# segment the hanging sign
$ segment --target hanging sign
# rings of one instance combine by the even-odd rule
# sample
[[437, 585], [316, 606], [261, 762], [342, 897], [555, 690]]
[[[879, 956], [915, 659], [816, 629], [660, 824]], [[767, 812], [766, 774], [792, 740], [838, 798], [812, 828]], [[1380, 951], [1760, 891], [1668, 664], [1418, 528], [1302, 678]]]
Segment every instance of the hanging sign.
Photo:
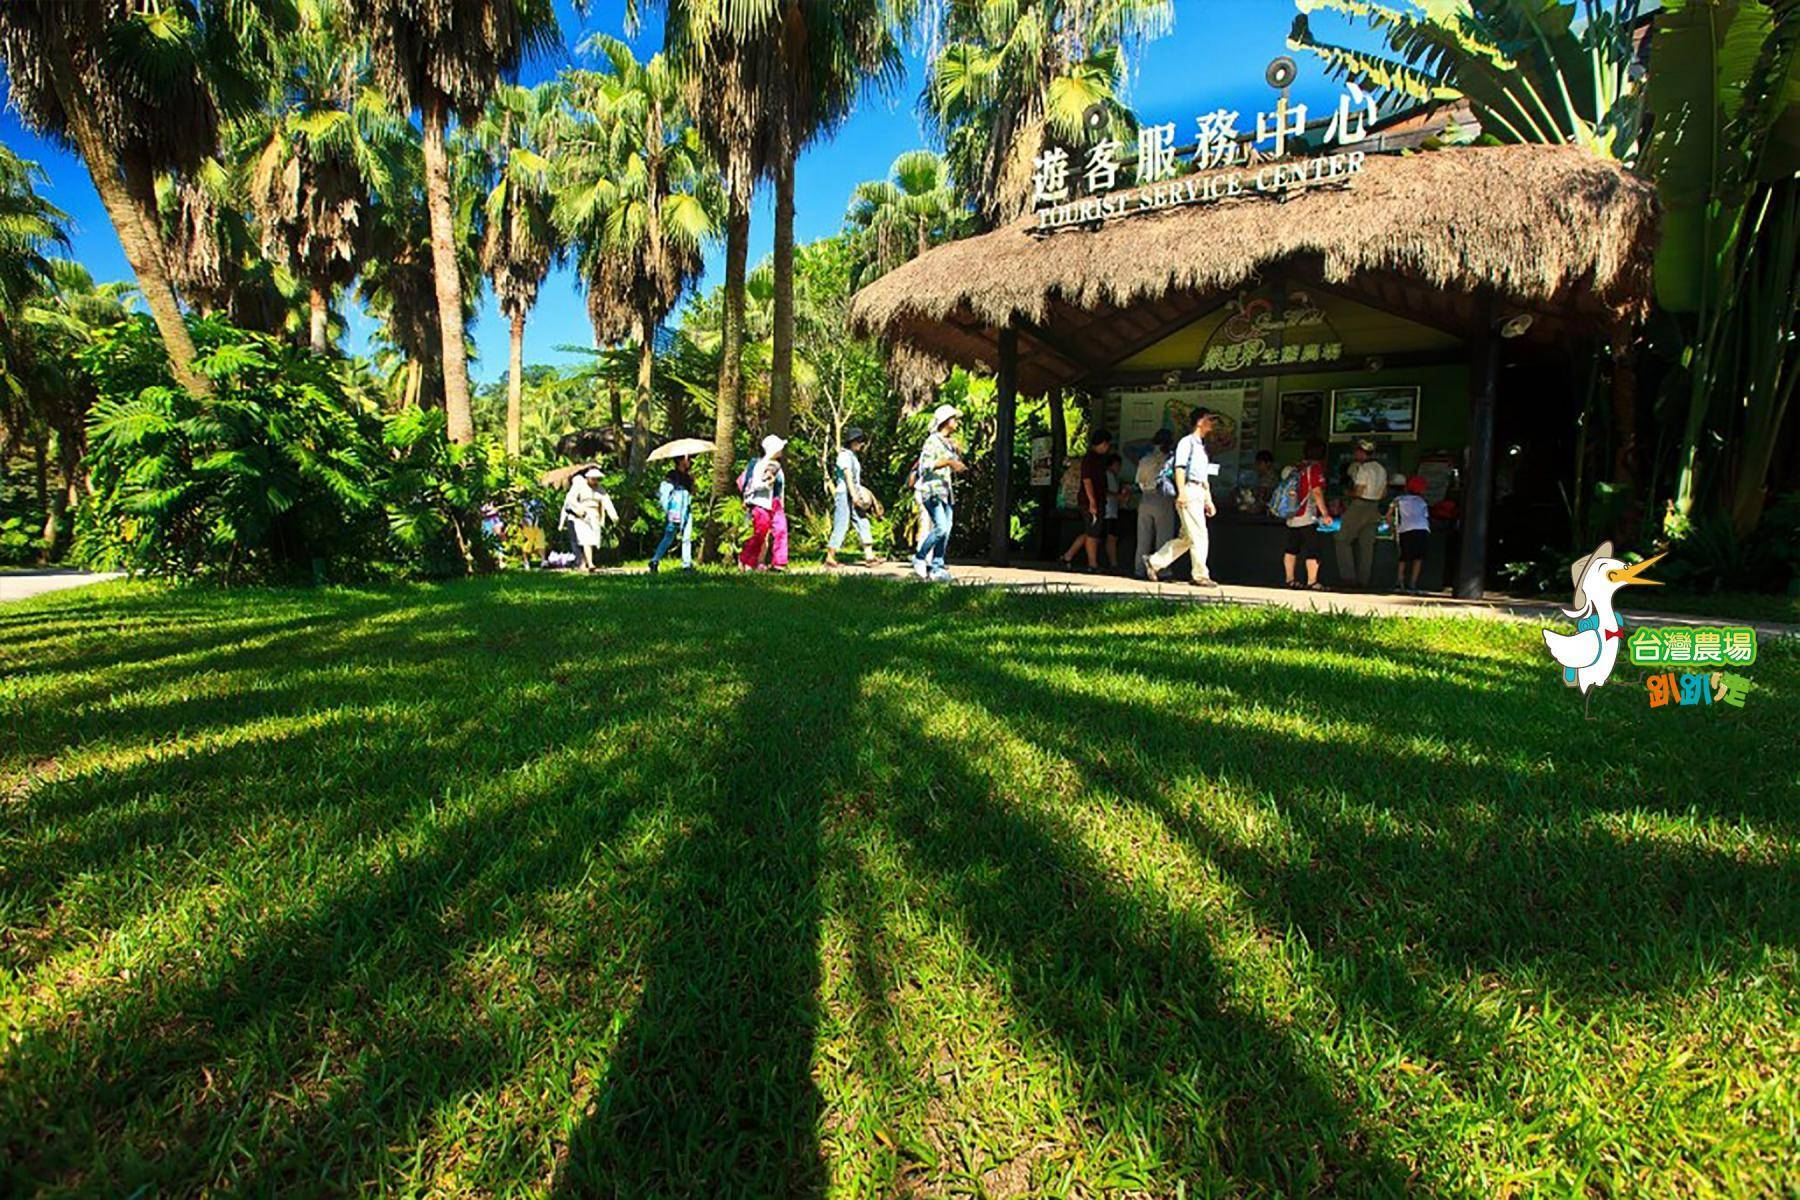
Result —
[[1197, 366], [1202, 373], [1233, 373], [1280, 365], [1335, 362], [1343, 356], [1342, 342], [1323, 311], [1308, 292], [1296, 288], [1283, 295], [1245, 291], [1225, 305], [1230, 314], [1213, 333], [1202, 350]]
[[[1177, 152], [1173, 122], [1140, 128], [1130, 194], [1120, 194], [1123, 145], [1116, 139], [1104, 139], [1086, 150], [1079, 171], [1067, 147], [1051, 146], [1035, 159], [1033, 200], [1039, 233], [1140, 213], [1255, 194], [1286, 194], [1323, 184], [1345, 184], [1364, 168], [1365, 151], [1341, 149], [1366, 140], [1376, 115], [1375, 99], [1351, 82], [1323, 133], [1322, 145], [1339, 151], [1289, 160], [1289, 143], [1306, 137], [1307, 105], [1291, 105], [1284, 94], [1272, 113], [1258, 113], [1255, 137], [1237, 132], [1238, 111], [1221, 109], [1198, 118], [1195, 146]], [[1197, 172], [1178, 178], [1184, 158]]]

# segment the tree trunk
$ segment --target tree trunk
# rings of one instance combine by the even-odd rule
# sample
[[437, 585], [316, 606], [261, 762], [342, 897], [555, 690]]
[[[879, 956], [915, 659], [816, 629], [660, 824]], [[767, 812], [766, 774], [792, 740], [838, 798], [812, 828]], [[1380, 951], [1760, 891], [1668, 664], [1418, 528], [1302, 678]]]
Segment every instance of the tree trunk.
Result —
[[123, 180], [123, 167], [105, 139], [84, 87], [78, 78], [66, 40], [53, 33], [47, 40], [49, 65], [57, 95], [65, 113], [68, 134], [75, 143], [116, 232], [165, 347], [172, 374], [179, 385], [197, 397], [211, 396], [212, 382], [193, 368], [198, 353], [186, 326], [168, 270], [168, 259], [156, 210], [137, 203]]
[[702, 559], [709, 562], [716, 557], [720, 533], [719, 518], [725, 500], [731, 494], [735, 472], [734, 451], [738, 412], [742, 396], [742, 357], [745, 327], [746, 275], [750, 220], [749, 196], [747, 188], [731, 188], [727, 225], [727, 252], [720, 376], [717, 395], [713, 463], [713, 502], [704, 531]]
[[611, 424], [622, 432], [625, 425], [625, 418], [620, 389], [616, 384], [609, 384], [608, 391], [610, 418]]
[[444, 394], [448, 439], [455, 444], [469, 444], [474, 438], [464, 328], [461, 275], [457, 259], [449, 168], [444, 137], [448, 115], [442, 99], [429, 99], [422, 112], [423, 135], [422, 144], [432, 248], [433, 270], [441, 337]]
[[[33, 459], [37, 508], [46, 513], [46, 525], [49, 525], [48, 461], [47, 442], [49, 435], [48, 430], [43, 430], [33, 441]], [[41, 547], [37, 556], [40, 563], [48, 563], [48, 551]]]
[[521, 452], [522, 430], [522, 346], [526, 315], [521, 310], [511, 317], [508, 392], [506, 416], [506, 453], [511, 458], [517, 458]]
[[329, 351], [328, 334], [328, 300], [324, 289], [316, 284], [310, 288], [309, 296], [310, 310], [310, 347], [313, 354], [324, 355]]
[[61, 533], [68, 515], [79, 502], [79, 473], [80, 447], [77, 438], [66, 429], [57, 431], [57, 455], [60, 485], [49, 497], [43, 534], [44, 540], [43, 559], [47, 562], [54, 559], [62, 542]]
[[775, 226], [773, 252], [772, 341], [769, 392], [769, 418], [772, 432], [784, 438], [791, 436], [795, 325], [794, 306], [795, 194], [794, 162], [791, 152], [777, 162], [775, 172]]
[[643, 469], [649, 449], [649, 429], [652, 416], [652, 376], [654, 361], [654, 340], [656, 321], [654, 313], [646, 307], [640, 311], [638, 318], [639, 351], [629, 468], [634, 476]]
[[687, 422], [687, 408], [685, 390], [679, 386], [670, 390], [668, 409], [669, 437], [679, 438], [688, 436]]
[[423, 364], [416, 360], [409, 359], [406, 364], [403, 404], [405, 408], [418, 408], [420, 403], [424, 372]]

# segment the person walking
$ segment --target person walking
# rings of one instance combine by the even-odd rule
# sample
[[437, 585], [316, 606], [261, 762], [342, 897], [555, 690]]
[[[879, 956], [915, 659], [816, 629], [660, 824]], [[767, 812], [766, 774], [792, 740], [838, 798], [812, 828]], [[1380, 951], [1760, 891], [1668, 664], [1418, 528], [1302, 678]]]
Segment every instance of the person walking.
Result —
[[863, 484], [860, 454], [868, 439], [860, 428], [853, 426], [846, 430], [833, 467], [833, 522], [825, 559], [827, 568], [836, 568], [841, 565], [837, 557], [850, 528], [854, 527], [862, 545], [863, 565], [872, 566], [880, 561], [875, 551], [868, 512], [873, 506], [873, 496]]
[[922, 532], [912, 560], [913, 571], [919, 578], [942, 582], [951, 581], [945, 560], [953, 519], [953, 477], [968, 470], [954, 436], [960, 424], [961, 411], [951, 404], [941, 404], [935, 409], [930, 422], [929, 431], [918, 458], [915, 497], [919, 506]]
[[588, 572], [595, 570], [595, 552], [601, 543], [602, 523], [602, 504], [601, 473], [597, 467], [590, 467], [574, 476], [564, 500], [559, 528], [569, 528], [579, 552], [582, 569]]
[[[1355, 444], [1349, 475], [1350, 499], [1343, 515], [1341, 527], [1336, 536], [1336, 556], [1340, 586], [1366, 590], [1370, 587], [1377, 534], [1382, 517], [1382, 504], [1388, 491], [1389, 475], [1387, 468], [1373, 458], [1375, 443], [1364, 438]], [[1354, 564], [1351, 558], [1354, 543]]]
[[786, 481], [780, 460], [787, 444], [784, 439], [772, 434], [762, 439], [760, 456], [749, 464], [740, 478], [743, 498], [752, 520], [752, 532], [739, 553], [739, 565], [742, 570], [760, 569], [765, 542], [771, 543], [772, 570], [785, 571], [788, 560], [787, 531], [784, 512], [779, 505]]
[[1072, 567], [1077, 554], [1084, 551], [1087, 559], [1087, 571], [1098, 570], [1100, 549], [1105, 535], [1105, 522], [1108, 488], [1108, 457], [1111, 447], [1111, 436], [1105, 429], [1095, 429], [1089, 438], [1087, 451], [1081, 460], [1078, 505], [1084, 526], [1060, 560], [1061, 567]]
[[692, 561], [692, 502], [696, 484], [691, 475], [691, 458], [683, 455], [675, 462], [659, 485], [658, 500], [665, 517], [665, 526], [662, 536], [649, 561], [649, 571], [654, 574], [659, 571], [660, 563], [672, 547], [676, 538], [680, 538], [683, 569], [689, 571], [694, 569]]
[[[1296, 469], [1295, 494], [1298, 509], [1284, 519], [1287, 529], [1285, 552], [1283, 558], [1286, 587], [1323, 590], [1318, 580], [1321, 536], [1317, 526], [1331, 518], [1324, 497], [1324, 468], [1325, 444], [1314, 439], [1306, 443], [1301, 462]], [[1302, 583], [1297, 572], [1301, 560], [1306, 564], [1306, 581]]]
[[1152, 582], [1160, 582], [1162, 573], [1184, 554], [1190, 554], [1192, 561], [1192, 586], [1214, 590], [1219, 586], [1210, 576], [1208, 564], [1209, 538], [1207, 520], [1217, 514], [1210, 483], [1214, 470], [1205, 447], [1205, 439], [1215, 427], [1216, 419], [1209, 408], [1198, 406], [1190, 414], [1191, 432], [1182, 438], [1175, 449], [1170, 470], [1176, 493], [1175, 499], [1180, 531], [1146, 560], [1146, 575]]
[[1175, 534], [1176, 524], [1174, 497], [1163, 492], [1159, 483], [1173, 443], [1173, 435], [1168, 429], [1158, 429], [1153, 437], [1151, 449], [1139, 460], [1135, 475], [1135, 483], [1139, 494], [1134, 559], [1134, 576], [1141, 579], [1146, 578], [1146, 560], [1154, 551]]

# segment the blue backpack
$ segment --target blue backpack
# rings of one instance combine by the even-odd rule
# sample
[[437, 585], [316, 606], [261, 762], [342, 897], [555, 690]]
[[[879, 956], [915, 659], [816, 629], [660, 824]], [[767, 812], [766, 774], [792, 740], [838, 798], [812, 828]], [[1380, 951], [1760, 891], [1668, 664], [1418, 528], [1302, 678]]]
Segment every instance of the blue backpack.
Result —
[[1300, 510], [1299, 486], [1301, 471], [1291, 465], [1286, 470], [1271, 496], [1268, 508], [1270, 515], [1278, 519], [1286, 520], [1295, 516]]
[[1175, 471], [1178, 464], [1176, 455], [1180, 448], [1180, 442], [1176, 447], [1170, 451], [1157, 478], [1157, 490], [1162, 496], [1173, 497], [1179, 495], [1175, 480]]

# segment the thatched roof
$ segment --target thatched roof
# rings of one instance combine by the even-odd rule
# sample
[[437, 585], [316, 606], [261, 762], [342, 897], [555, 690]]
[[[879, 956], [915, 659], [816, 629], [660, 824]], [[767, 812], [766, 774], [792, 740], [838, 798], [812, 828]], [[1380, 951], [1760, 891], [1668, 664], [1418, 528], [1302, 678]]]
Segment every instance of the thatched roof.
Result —
[[1280, 196], [1259, 194], [1114, 218], [1103, 225], [1035, 235], [1030, 217], [996, 231], [935, 248], [865, 287], [852, 300], [852, 320], [860, 332], [884, 337], [904, 383], [921, 385], [949, 364], [995, 367], [996, 330], [1006, 325], [1021, 331], [1021, 386], [1027, 393], [1095, 377], [1274, 267], [1389, 311], [1465, 335], [1489, 318], [1488, 297], [1505, 309], [1535, 314], [1534, 336], [1553, 339], [1575, 330], [1605, 329], [1642, 312], [1648, 302], [1657, 209], [1653, 186], [1616, 164], [1568, 146], [1460, 147], [1402, 156], [1371, 156], [1349, 185], [1316, 187]]

